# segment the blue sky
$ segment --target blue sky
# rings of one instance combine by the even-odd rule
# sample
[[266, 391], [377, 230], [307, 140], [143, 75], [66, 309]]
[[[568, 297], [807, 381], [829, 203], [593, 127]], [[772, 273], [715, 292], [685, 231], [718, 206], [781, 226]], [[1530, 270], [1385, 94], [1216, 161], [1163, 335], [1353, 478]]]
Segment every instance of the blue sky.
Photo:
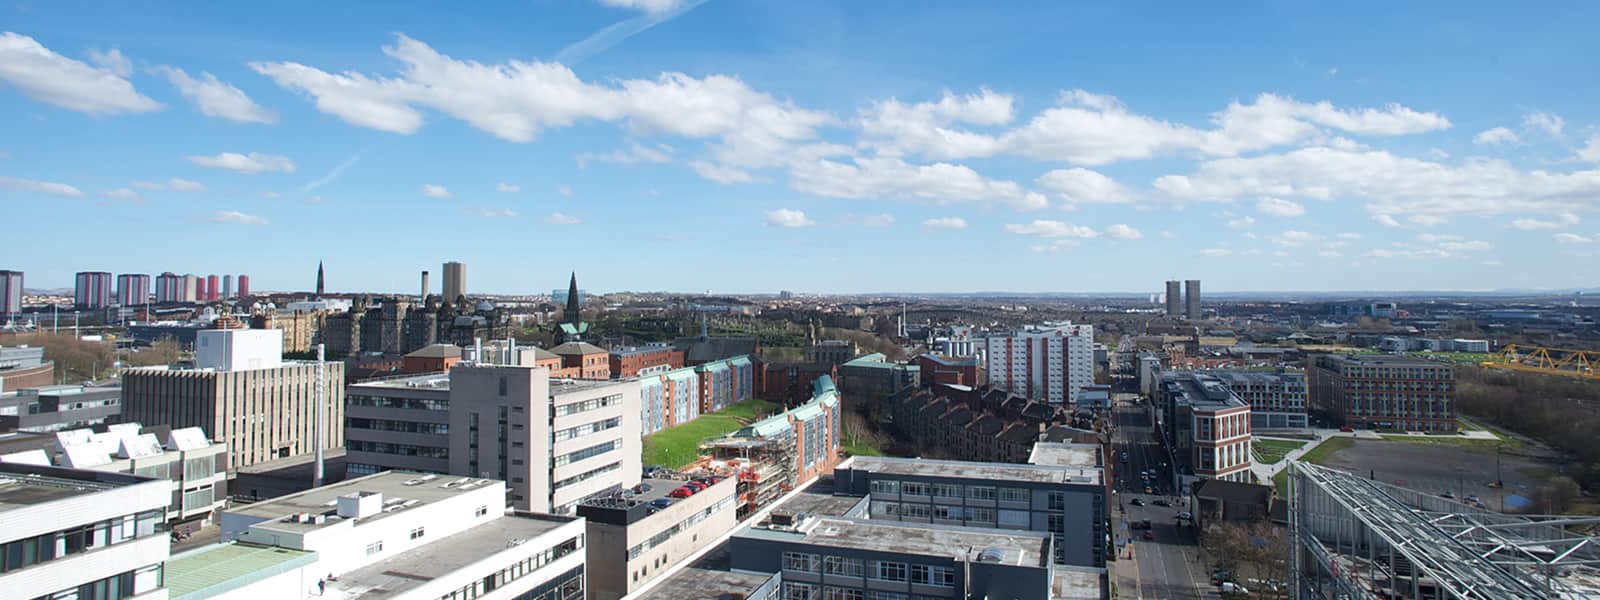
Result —
[[333, 291], [412, 291], [417, 271], [466, 261], [473, 292], [538, 292], [563, 286], [571, 269], [589, 291], [1157, 291], [1166, 278], [1202, 278], [1209, 290], [1400, 290], [1594, 286], [1600, 225], [1600, 51], [1592, 30], [1600, 9], [1591, 3], [1252, 4], [816, 2], [604, 0], [597, 2], [474, 3], [469, 10], [429, 4], [274, 3], [269, 12], [231, 3], [92, 4], [10, 2], [0, 7], [0, 195], [8, 221], [0, 267], [26, 270], [30, 287], [67, 287], [74, 271], [250, 273], [255, 289], [309, 289], [322, 259]]

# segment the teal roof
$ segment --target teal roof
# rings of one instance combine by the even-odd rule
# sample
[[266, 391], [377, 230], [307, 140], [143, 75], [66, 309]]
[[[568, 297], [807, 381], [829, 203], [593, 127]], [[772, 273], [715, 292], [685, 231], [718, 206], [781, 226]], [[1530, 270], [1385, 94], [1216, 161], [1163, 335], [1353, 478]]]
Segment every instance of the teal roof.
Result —
[[717, 361], [717, 362], [702, 364], [694, 368], [698, 371], [705, 372], [728, 370], [729, 366], [726, 361]]
[[171, 600], [195, 600], [212, 597], [298, 568], [314, 564], [317, 560], [316, 553], [275, 547], [236, 543], [218, 543], [169, 557], [165, 565], [165, 582]]
[[791, 427], [788, 420], [787, 413], [781, 413], [759, 421], [738, 430], [732, 435], [736, 437], [768, 437], [789, 431]]
[[746, 367], [751, 365], [751, 359], [747, 356], [740, 356], [728, 360], [728, 363], [733, 366], [738, 367]]
[[806, 421], [812, 420], [822, 415], [823, 413], [820, 403], [815, 402], [811, 402], [791, 410], [787, 413], [792, 416], [797, 420]]
[[813, 383], [813, 397], [831, 393], [836, 393], [836, 389], [830, 376], [825, 375], [817, 378]]
[[869, 363], [887, 363], [887, 357], [881, 353], [870, 353], [855, 358], [844, 363], [844, 365], [861, 366], [870, 366]]

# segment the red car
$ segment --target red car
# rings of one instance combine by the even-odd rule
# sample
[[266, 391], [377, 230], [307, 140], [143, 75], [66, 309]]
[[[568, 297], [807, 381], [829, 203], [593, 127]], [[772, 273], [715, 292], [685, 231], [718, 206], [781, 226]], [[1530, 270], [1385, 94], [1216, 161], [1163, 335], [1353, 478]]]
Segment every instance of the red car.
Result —
[[668, 495], [673, 498], [686, 498], [692, 495], [695, 491], [686, 486], [675, 489]]
[[1155, 539], [1153, 532], [1154, 531], [1146, 530], [1143, 535], [1143, 540], [1151, 541]]
[[1354, 431], [1353, 428], [1347, 425], [1348, 426], [1343, 426], [1338, 429], [1342, 432], [1344, 432], [1349, 433]]

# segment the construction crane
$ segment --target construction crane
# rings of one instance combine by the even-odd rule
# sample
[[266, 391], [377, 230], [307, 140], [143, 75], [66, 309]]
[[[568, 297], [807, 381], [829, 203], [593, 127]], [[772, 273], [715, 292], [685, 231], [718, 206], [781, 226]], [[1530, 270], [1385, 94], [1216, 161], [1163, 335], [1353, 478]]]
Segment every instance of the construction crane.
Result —
[[1600, 352], [1539, 347], [1518, 346], [1514, 344], [1508, 344], [1481, 363], [1481, 367], [1575, 377], [1591, 380], [1600, 380], [1600, 374], [1595, 368], [1600, 361]]

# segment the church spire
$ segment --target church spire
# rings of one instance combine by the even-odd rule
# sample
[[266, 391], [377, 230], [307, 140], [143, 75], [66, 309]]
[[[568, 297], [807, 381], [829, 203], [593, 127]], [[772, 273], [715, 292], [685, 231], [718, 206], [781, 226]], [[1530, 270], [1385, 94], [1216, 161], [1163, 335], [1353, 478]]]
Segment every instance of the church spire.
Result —
[[324, 269], [322, 261], [319, 261], [319, 264], [317, 272], [316, 291], [316, 296], [320, 298], [324, 293]]
[[564, 314], [564, 318], [565, 322], [575, 324], [581, 322], [581, 313], [579, 293], [576, 281], [575, 272], [571, 275]]

